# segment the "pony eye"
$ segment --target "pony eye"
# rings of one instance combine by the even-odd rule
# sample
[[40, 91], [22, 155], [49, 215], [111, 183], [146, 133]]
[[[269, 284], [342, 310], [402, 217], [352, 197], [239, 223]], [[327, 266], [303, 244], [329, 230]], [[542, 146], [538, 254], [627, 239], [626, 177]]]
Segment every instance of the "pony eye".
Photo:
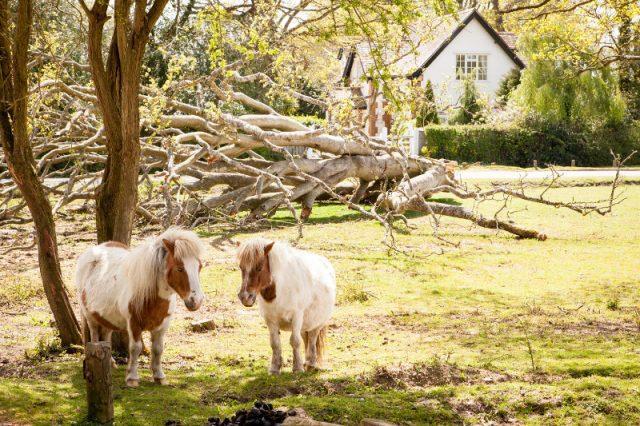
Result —
[[179, 272], [183, 272], [185, 271], [183, 267], [178, 267], [177, 270]]

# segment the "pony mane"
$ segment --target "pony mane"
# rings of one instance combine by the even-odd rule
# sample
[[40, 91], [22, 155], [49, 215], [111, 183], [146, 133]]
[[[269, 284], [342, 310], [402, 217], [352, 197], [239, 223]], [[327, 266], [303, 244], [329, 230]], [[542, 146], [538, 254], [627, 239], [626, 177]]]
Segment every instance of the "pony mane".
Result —
[[131, 283], [129, 304], [133, 305], [135, 311], [139, 312], [147, 301], [154, 299], [157, 294], [158, 282], [165, 272], [167, 251], [163, 243], [163, 238], [175, 244], [174, 252], [176, 259], [181, 260], [193, 257], [199, 260], [205, 250], [204, 246], [195, 233], [189, 230], [177, 227], [171, 227], [158, 236], [148, 238], [141, 244], [132, 250], [123, 266], [126, 275]]
[[197, 235], [192, 231], [178, 227], [171, 227], [157, 237], [161, 244], [163, 239], [169, 240], [175, 244], [175, 252], [174, 252], [176, 259], [181, 260], [192, 258], [201, 259], [202, 254], [205, 250], [204, 246]]
[[[256, 237], [245, 241], [239, 247], [236, 256], [238, 263], [243, 266], [250, 268], [256, 264], [259, 259], [263, 256], [265, 247], [275, 241], [260, 237]], [[274, 247], [279, 244], [279, 241]]]

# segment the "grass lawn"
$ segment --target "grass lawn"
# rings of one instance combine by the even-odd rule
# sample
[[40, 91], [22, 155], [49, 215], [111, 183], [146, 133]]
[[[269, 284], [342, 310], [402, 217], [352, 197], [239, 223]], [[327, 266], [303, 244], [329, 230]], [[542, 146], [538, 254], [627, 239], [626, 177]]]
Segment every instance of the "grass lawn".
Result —
[[[397, 235], [399, 245], [412, 254], [389, 254], [381, 242], [383, 228], [338, 205], [317, 206], [298, 246], [324, 254], [334, 263], [338, 278], [338, 306], [329, 332], [327, 370], [317, 373], [291, 374], [291, 351], [283, 338], [284, 374], [275, 378], [266, 374], [270, 353], [267, 331], [256, 309], [243, 308], [236, 298], [240, 275], [234, 263], [232, 244], [211, 245], [201, 279], [208, 297], [207, 306], [194, 314], [180, 307], [166, 340], [165, 367], [170, 386], [153, 386], [146, 356], [142, 357], [141, 388], [125, 389], [123, 366], [114, 371], [116, 424], [163, 424], [168, 419], [178, 419], [185, 425], [202, 425], [209, 416], [228, 415], [260, 398], [279, 406], [302, 407], [315, 419], [355, 425], [364, 417], [375, 417], [402, 424], [429, 424], [507, 422], [534, 424], [640, 424], [640, 244], [640, 186], [625, 186], [627, 200], [608, 217], [583, 217], [571, 212], [513, 202], [516, 222], [539, 229], [550, 235], [546, 242], [518, 240], [509, 235], [470, 227], [466, 222], [443, 219], [439, 234], [460, 244], [460, 248], [446, 247], [440, 255], [426, 216], [410, 219], [417, 229]], [[0, 279], [0, 422], [47, 424], [82, 423], [86, 413], [80, 355], [47, 355], [51, 341], [50, 319], [33, 259], [30, 267]], [[565, 199], [606, 199], [607, 187], [552, 189], [551, 196]], [[283, 212], [275, 218], [273, 227], [257, 233], [271, 238], [293, 239], [297, 232]], [[188, 326], [191, 320], [213, 318], [218, 328], [205, 333], [191, 333]], [[90, 242], [60, 239], [77, 254]], [[219, 242], [216, 228], [199, 230], [210, 242]], [[71, 283], [73, 261], [64, 262], [65, 278]], [[232, 238], [241, 240], [257, 234], [240, 234]]]

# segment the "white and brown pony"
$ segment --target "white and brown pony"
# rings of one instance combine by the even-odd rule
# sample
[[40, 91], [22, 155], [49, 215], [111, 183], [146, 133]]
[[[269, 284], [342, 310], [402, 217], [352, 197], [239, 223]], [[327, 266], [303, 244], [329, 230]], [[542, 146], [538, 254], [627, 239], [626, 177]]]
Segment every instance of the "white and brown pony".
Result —
[[[317, 368], [322, 359], [326, 327], [334, 309], [336, 294], [336, 284], [334, 268], [325, 257], [293, 248], [286, 243], [270, 241], [263, 238], [254, 238], [243, 243], [238, 249], [237, 258], [242, 274], [242, 285], [238, 296], [243, 305], [249, 307], [257, 300], [262, 315], [269, 329], [272, 352], [270, 374], [279, 374], [282, 364], [280, 330], [291, 330], [290, 343], [293, 349], [293, 371], [311, 370]], [[305, 360], [304, 365], [299, 351], [300, 346], [304, 341], [305, 347]]]
[[163, 350], [163, 337], [169, 325], [176, 303], [176, 293], [184, 302], [186, 307], [192, 311], [198, 310], [204, 299], [199, 280], [199, 273], [202, 267], [201, 256], [205, 250], [195, 233], [178, 228], [170, 228], [157, 237], [150, 238], [131, 250], [121, 243], [109, 242], [88, 249], [77, 260], [76, 283], [83, 319], [88, 327], [91, 341], [110, 340], [113, 331], [127, 331], [129, 339], [129, 355], [126, 380], [128, 386], [136, 386], [140, 383], [137, 369], [138, 359], [143, 347], [141, 337], [142, 331], [150, 331], [152, 344], [151, 366], [155, 383], [165, 384], [166, 380], [161, 365], [161, 357]]

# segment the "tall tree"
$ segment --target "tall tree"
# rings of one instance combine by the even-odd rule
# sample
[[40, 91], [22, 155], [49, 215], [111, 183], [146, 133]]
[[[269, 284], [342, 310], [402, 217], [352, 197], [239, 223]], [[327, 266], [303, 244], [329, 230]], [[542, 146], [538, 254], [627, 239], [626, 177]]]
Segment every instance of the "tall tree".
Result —
[[110, 2], [106, 0], [95, 0], [90, 9], [84, 0], [79, 1], [89, 20], [88, 39], [88, 56], [99, 107], [103, 118], [108, 156], [101, 183], [96, 194], [97, 213], [96, 222], [99, 242], [115, 240], [129, 245], [137, 201], [137, 188], [141, 150], [139, 140], [140, 131], [139, 96], [143, 55], [152, 30], [169, 0], [156, 0], [148, 7], [148, 0], [114, 0], [114, 21], [106, 62], [103, 57], [103, 42], [106, 22], [111, 18], [107, 14]]
[[628, 114], [635, 120], [640, 120], [640, 36], [637, 31], [639, 26], [638, 23], [633, 21], [633, 16], [630, 12], [624, 11], [628, 13], [620, 13], [621, 17], [621, 22], [619, 28], [619, 37], [618, 44], [622, 52], [620, 62], [618, 66], [620, 82], [620, 89], [627, 103]]
[[44, 189], [36, 173], [36, 165], [30, 141], [30, 133], [28, 123], [28, 50], [33, 20], [33, 9], [31, 0], [20, 0], [14, 11], [7, 1], [0, 2], [0, 138], [11, 176], [18, 187], [29, 209], [35, 226], [40, 270], [46, 296], [54, 317], [63, 345], [80, 344], [81, 340], [78, 324], [71, 307], [62, 277], [58, 253], [56, 231], [51, 208]]

